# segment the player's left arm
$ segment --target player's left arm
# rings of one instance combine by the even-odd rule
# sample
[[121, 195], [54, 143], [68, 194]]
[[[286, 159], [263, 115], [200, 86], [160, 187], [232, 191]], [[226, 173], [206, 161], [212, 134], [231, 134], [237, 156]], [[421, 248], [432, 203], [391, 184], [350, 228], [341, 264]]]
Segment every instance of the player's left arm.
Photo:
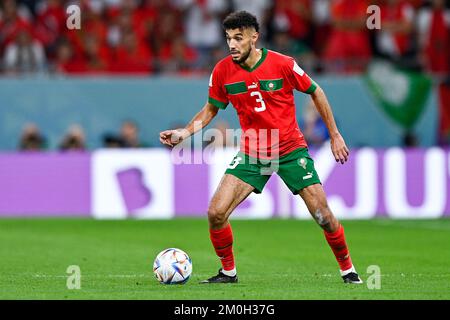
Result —
[[344, 140], [337, 127], [333, 114], [331, 107], [325, 94], [321, 87], [317, 86], [317, 88], [310, 94], [316, 108], [327, 127], [330, 137], [331, 149], [336, 161], [342, 164], [348, 160], [349, 154], [349, 150]]
[[291, 88], [310, 95], [320, 115], [327, 127], [330, 136], [332, 152], [335, 158], [336, 162], [341, 162], [341, 165], [348, 160], [349, 152], [344, 140], [339, 131], [336, 124], [331, 107], [324, 92], [321, 87], [306, 74], [293, 58], [288, 58], [283, 65], [283, 70], [287, 81]]

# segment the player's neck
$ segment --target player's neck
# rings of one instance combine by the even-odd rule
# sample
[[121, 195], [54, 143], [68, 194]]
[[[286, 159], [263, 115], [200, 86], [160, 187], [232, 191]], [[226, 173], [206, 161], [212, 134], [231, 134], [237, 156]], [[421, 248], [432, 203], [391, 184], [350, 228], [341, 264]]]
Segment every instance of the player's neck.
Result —
[[245, 61], [240, 64], [241, 66], [246, 68], [251, 69], [257, 64], [262, 57], [262, 50], [260, 49], [254, 49], [256, 50], [252, 50], [249, 56]]

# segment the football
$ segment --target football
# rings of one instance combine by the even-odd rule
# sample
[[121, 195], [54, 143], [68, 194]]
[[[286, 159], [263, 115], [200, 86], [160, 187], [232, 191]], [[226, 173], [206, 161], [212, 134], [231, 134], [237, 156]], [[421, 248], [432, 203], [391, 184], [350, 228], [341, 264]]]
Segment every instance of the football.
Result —
[[192, 271], [192, 262], [190, 258], [186, 252], [177, 248], [169, 248], [160, 252], [154, 260], [153, 271], [157, 280], [163, 284], [182, 284], [186, 283], [191, 275]]

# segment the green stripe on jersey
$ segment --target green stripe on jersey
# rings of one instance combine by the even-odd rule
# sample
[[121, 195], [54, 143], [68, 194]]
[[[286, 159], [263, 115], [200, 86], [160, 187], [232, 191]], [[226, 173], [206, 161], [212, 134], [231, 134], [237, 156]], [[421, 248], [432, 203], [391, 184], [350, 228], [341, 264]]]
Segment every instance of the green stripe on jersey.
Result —
[[314, 92], [317, 88], [318, 85], [317, 84], [314, 80], [311, 79], [311, 84], [309, 88], [305, 91], [305, 93], [310, 94]]
[[215, 99], [211, 97], [208, 97], [208, 102], [212, 104], [218, 108], [223, 109], [225, 109], [227, 107], [228, 103], [224, 103]]
[[225, 87], [228, 94], [238, 94], [247, 92], [247, 87], [245, 83], [246, 82], [236, 82], [238, 83], [226, 84], [225, 83]]
[[274, 79], [272, 80], [259, 80], [260, 86], [260, 90], [263, 91], [274, 91], [282, 89], [283, 85], [283, 79]]

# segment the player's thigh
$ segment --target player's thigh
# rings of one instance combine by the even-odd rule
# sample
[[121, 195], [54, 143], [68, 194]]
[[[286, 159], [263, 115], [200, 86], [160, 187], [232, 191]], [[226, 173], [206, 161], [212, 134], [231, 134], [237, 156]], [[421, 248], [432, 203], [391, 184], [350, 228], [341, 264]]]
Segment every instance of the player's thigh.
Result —
[[244, 200], [245, 200], [254, 189], [254, 187], [235, 176], [230, 174], [224, 174], [210, 202], [208, 211], [208, 215], [210, 218], [223, 219], [227, 219], [233, 210]]
[[306, 148], [299, 148], [280, 158], [277, 173], [294, 195], [298, 194], [300, 189], [301, 190], [311, 185], [320, 184], [320, 180], [314, 166], [314, 161], [310, 156]]

